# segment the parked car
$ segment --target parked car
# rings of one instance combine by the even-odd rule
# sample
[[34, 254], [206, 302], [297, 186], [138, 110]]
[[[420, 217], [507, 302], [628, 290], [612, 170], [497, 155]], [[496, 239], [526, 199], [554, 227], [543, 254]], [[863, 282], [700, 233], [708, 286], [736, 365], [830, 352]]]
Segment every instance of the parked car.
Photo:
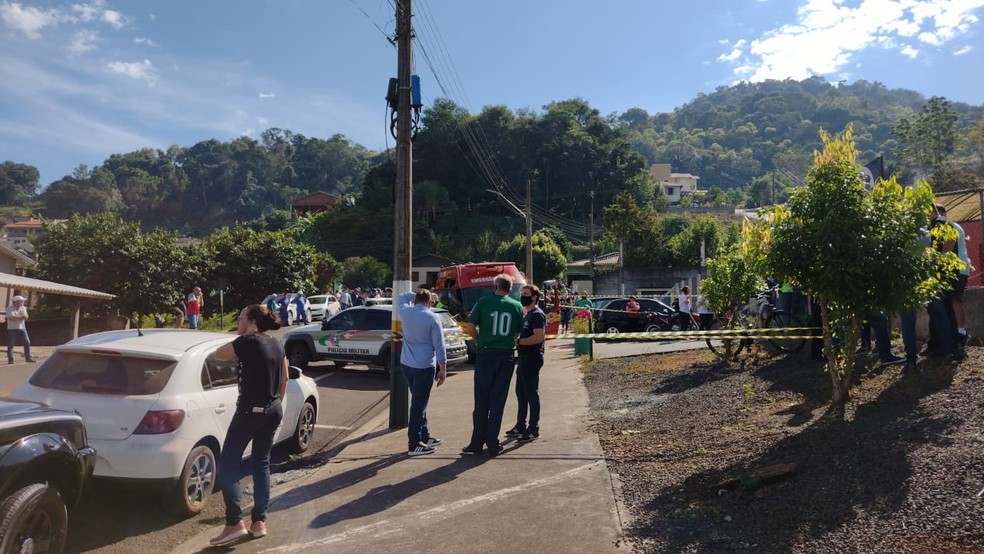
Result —
[[334, 295], [325, 294], [323, 295], [313, 295], [307, 298], [308, 304], [308, 308], [310, 315], [310, 321], [318, 321], [335, 315], [341, 310], [341, 306], [337, 299]]
[[[297, 324], [297, 306], [293, 301], [297, 296], [296, 292], [288, 295], [288, 321], [282, 323], [288, 326]], [[275, 298], [279, 301], [285, 295], [269, 294], [259, 303], [264, 306], [268, 306], [271, 299]], [[307, 322], [312, 321], [312, 310], [309, 302], [306, 302]], [[306, 296], [305, 300], [310, 300]]]
[[[170, 494], [169, 504], [180, 514], [192, 515], [201, 511], [212, 494], [218, 456], [237, 403], [237, 360], [220, 361], [215, 358], [216, 349], [234, 339], [233, 334], [173, 329], [111, 331], [85, 336], [56, 348], [53, 354], [42, 363], [29, 380], [15, 389], [15, 396], [47, 404], [52, 407], [76, 410], [84, 420], [90, 441], [97, 451], [94, 475], [145, 486]], [[275, 443], [285, 443], [299, 453], [309, 448], [319, 405], [316, 384], [296, 368], [291, 368], [284, 405], [284, 419], [275, 436]]]
[[0, 553], [43, 552], [59, 554], [64, 550], [67, 531], [68, 509], [76, 504], [93, 470], [95, 452], [89, 445], [82, 417], [76, 413], [46, 407], [38, 403], [7, 398], [0, 400]]
[[[289, 332], [284, 337], [284, 347], [291, 364], [305, 369], [311, 361], [330, 360], [340, 369], [350, 363], [367, 364], [372, 369], [389, 370], [391, 355], [391, 335], [392, 305], [377, 305], [352, 307], [321, 323], [300, 327]], [[441, 318], [445, 336], [445, 344], [449, 367], [467, 360], [467, 349], [460, 327], [445, 309], [435, 309]]]
[[623, 332], [652, 332], [669, 330], [671, 319], [675, 312], [671, 307], [657, 300], [648, 298], [639, 298], [640, 312], [637, 322], [630, 322], [626, 309], [628, 298], [617, 298], [607, 302], [599, 312], [595, 325], [596, 332], [613, 334]]

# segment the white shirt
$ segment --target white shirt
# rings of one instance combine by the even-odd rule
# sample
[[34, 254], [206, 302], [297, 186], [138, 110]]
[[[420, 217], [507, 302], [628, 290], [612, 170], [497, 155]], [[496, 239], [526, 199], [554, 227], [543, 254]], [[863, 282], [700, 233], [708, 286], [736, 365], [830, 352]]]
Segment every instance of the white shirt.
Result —
[[691, 302], [689, 296], [685, 294], [681, 293], [678, 300], [679, 308], [680, 312], [685, 313], [691, 313]]
[[26, 306], [22, 305], [20, 308], [16, 308], [12, 305], [7, 307], [6, 312], [8, 330], [26, 330], [26, 319], [11, 319], [14, 315], [21, 316], [27, 316], [27, 311]]

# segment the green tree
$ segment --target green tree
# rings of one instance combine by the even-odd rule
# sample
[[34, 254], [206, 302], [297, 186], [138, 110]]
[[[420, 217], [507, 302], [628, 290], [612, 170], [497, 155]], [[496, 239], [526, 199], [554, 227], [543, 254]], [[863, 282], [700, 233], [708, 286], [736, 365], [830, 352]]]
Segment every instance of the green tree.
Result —
[[0, 164], [0, 204], [5, 205], [20, 203], [34, 197], [39, 183], [40, 175], [38, 170], [34, 166], [6, 161]]
[[[707, 260], [708, 277], [701, 281], [700, 290], [710, 304], [711, 309], [722, 317], [722, 329], [735, 329], [739, 322], [736, 316], [749, 297], [754, 295], [762, 284], [762, 280], [752, 271], [752, 265], [746, 259], [739, 245], [735, 244], [721, 250], [718, 256]], [[726, 360], [730, 359], [737, 341], [725, 338], [723, 349], [717, 352], [722, 359]]]
[[697, 216], [684, 231], [670, 238], [667, 246], [672, 256], [671, 265], [686, 265], [695, 266], [700, 265], [701, 243], [703, 239], [705, 257], [715, 257], [719, 249], [724, 246], [728, 236], [727, 227], [719, 220], [710, 216]]
[[391, 281], [391, 272], [389, 266], [375, 258], [367, 256], [346, 258], [342, 263], [344, 270], [344, 283], [351, 288], [360, 287], [364, 289], [368, 287], [383, 287]]
[[917, 167], [921, 166], [936, 169], [954, 152], [956, 141], [956, 124], [958, 117], [948, 101], [941, 97], [933, 97], [923, 107], [919, 114], [912, 118], [902, 116], [892, 130], [898, 139], [897, 155], [903, 165], [909, 167]]
[[105, 213], [85, 216], [75, 215], [62, 225], [47, 226], [35, 244], [38, 255], [37, 273], [40, 278], [114, 294], [116, 298], [103, 305], [110, 313], [114, 310], [125, 316], [141, 316], [169, 312], [177, 295], [181, 293], [198, 270], [197, 263], [191, 255], [177, 245], [174, 234], [162, 232], [143, 234], [136, 223], [124, 221], [119, 215]]
[[[567, 265], [567, 260], [555, 242], [545, 233], [538, 231], [532, 235], [532, 242], [533, 274], [535, 279], [540, 282], [554, 278], [562, 274]], [[497, 249], [495, 256], [498, 261], [512, 261], [516, 263], [518, 268], [528, 275], [529, 271], [526, 266], [526, 236], [518, 233], [511, 241], [502, 243]]]
[[778, 205], [760, 224], [758, 236], [745, 236], [745, 247], [762, 263], [757, 272], [798, 284], [820, 302], [824, 331], [824, 349], [833, 386], [833, 402], [843, 404], [849, 397], [856, 348], [864, 315], [880, 310], [891, 311], [917, 304], [937, 292], [957, 262], [951, 253], [944, 258], [944, 272], [937, 274], [939, 253], [921, 246], [920, 229], [928, 224], [928, 214], [934, 200], [928, 184], [919, 181], [911, 191], [901, 187], [893, 178], [882, 182], [867, 194], [858, 175], [857, 150], [849, 127], [842, 135], [831, 137], [821, 130], [824, 150], [816, 155], [814, 165], [808, 173], [806, 186], [795, 191], [786, 208]]
[[622, 242], [626, 267], [648, 267], [660, 265], [666, 259], [665, 242], [661, 226], [652, 210], [639, 206], [630, 193], [619, 193], [615, 198], [612, 204], [605, 208], [603, 221], [604, 233], [601, 243], [604, 250], [617, 250], [619, 241]]
[[242, 307], [259, 301], [269, 293], [302, 290], [311, 291], [316, 279], [316, 261], [315, 250], [308, 245], [299, 242], [284, 232], [257, 231], [246, 227], [229, 228], [223, 227], [205, 238], [200, 245], [202, 256], [208, 261], [201, 284], [204, 291], [223, 289], [226, 306]]

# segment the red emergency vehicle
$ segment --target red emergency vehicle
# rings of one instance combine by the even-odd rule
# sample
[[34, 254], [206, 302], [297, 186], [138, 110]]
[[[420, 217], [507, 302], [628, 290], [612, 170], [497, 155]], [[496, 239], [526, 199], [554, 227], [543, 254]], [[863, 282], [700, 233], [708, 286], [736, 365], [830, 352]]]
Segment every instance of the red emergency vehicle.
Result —
[[[437, 293], [444, 306], [463, 326], [468, 316], [478, 299], [493, 292], [495, 277], [501, 273], [513, 277], [513, 287], [509, 295], [519, 301], [522, 287], [527, 284], [524, 274], [520, 272], [514, 262], [483, 262], [447, 266], [440, 269], [433, 291]], [[550, 334], [557, 332], [556, 302], [554, 298], [542, 299], [550, 304], [547, 317], [548, 321], [546, 332]], [[468, 341], [470, 361], [474, 354], [474, 341]]]

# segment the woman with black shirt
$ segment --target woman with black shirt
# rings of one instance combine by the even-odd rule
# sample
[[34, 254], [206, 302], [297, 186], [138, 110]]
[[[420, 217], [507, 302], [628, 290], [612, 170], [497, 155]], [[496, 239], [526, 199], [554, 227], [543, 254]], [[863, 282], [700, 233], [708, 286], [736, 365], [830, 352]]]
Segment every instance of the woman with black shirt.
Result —
[[[238, 359], [237, 370], [239, 393], [236, 410], [224, 441], [218, 465], [217, 483], [222, 491], [226, 507], [226, 525], [222, 532], [210, 541], [214, 547], [229, 544], [248, 534], [258, 538], [266, 535], [265, 522], [270, 493], [270, 454], [275, 433], [283, 417], [282, 402], [286, 393], [288, 365], [283, 348], [278, 340], [263, 333], [282, 327], [279, 318], [263, 305], [255, 304], [243, 309], [237, 319], [237, 338], [217, 350], [215, 356], [220, 360]], [[242, 456], [246, 446], [252, 440], [251, 462], [253, 476], [254, 504], [251, 515], [252, 523], [248, 531], [242, 519], [242, 493], [239, 485]]]

